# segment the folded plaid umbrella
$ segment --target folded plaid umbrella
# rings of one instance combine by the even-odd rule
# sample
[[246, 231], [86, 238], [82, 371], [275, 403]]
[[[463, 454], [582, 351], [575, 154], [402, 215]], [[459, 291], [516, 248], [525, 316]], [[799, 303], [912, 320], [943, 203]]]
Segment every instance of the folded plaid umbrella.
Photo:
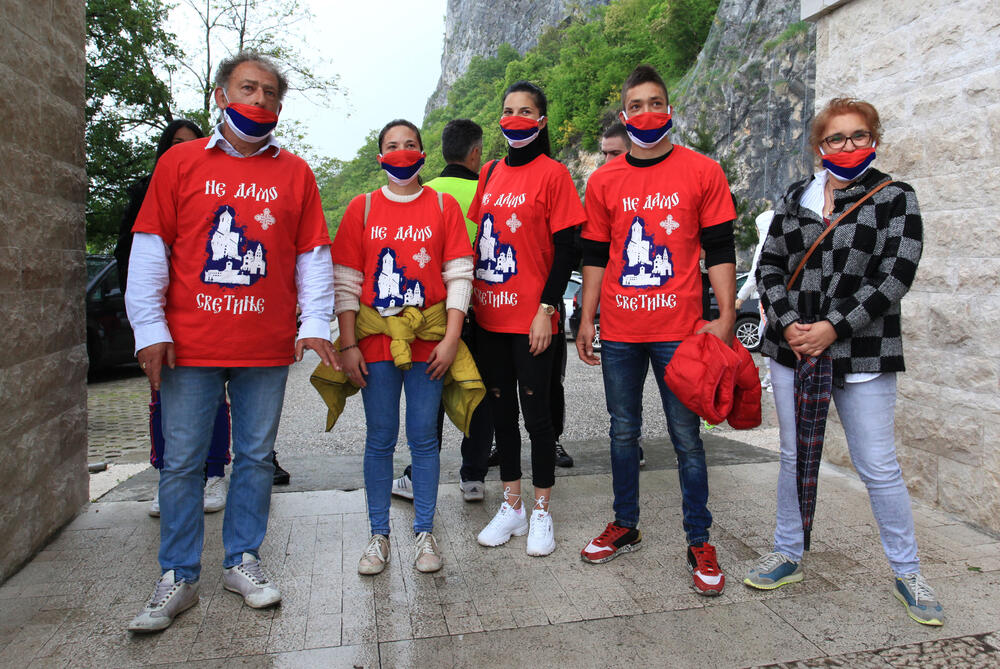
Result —
[[797, 453], [796, 464], [796, 484], [804, 538], [804, 549], [809, 550], [812, 525], [816, 502], [817, 483], [827, 418], [832, 392], [833, 381], [832, 360], [828, 352], [816, 357], [804, 357], [798, 361], [795, 373], [795, 406]]

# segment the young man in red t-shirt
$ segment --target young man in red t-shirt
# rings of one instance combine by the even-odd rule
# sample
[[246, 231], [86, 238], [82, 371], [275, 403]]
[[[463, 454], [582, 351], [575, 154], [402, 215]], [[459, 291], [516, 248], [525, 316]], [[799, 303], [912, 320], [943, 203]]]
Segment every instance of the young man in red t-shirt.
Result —
[[582, 361], [593, 366], [602, 363], [593, 353], [594, 315], [600, 301], [603, 372], [607, 405], [611, 418], [611, 449], [615, 520], [580, 552], [583, 560], [599, 564], [641, 546], [638, 502], [642, 391], [648, 368], [652, 364], [677, 459], [683, 508], [683, 523], [689, 546], [687, 555], [695, 589], [700, 595], [720, 595], [726, 583], [709, 540], [711, 515], [707, 507], [708, 489], [705, 455], [699, 434], [700, 418], [684, 406], [665, 384], [664, 371], [681, 340], [695, 331], [702, 315], [699, 253], [704, 248], [710, 279], [720, 306], [720, 317], [697, 331], [712, 333], [730, 344], [734, 336], [735, 256], [733, 231], [734, 209], [726, 178], [717, 162], [670, 141], [670, 109], [665, 84], [653, 67], [641, 65], [630, 74], [622, 88], [623, 117], [632, 145], [628, 153], [608, 161], [591, 176], [585, 196], [587, 219], [582, 235], [584, 248], [581, 322], [576, 344]]
[[[245, 51], [220, 63], [216, 78], [215, 100], [224, 117], [211, 137], [176, 145], [160, 158], [135, 225], [126, 302], [136, 341], [137, 358], [153, 389], [160, 390], [164, 436], [167, 444], [159, 485], [161, 520], [160, 562], [162, 574], [147, 605], [128, 626], [131, 631], [148, 632], [166, 629], [176, 615], [197, 603], [203, 539], [202, 472], [216, 411], [228, 392], [231, 403], [234, 463], [223, 524], [223, 586], [241, 595], [248, 606], [259, 608], [279, 603], [281, 594], [260, 563], [259, 549], [266, 532], [274, 467], [271, 455], [278, 427], [289, 364], [310, 347], [327, 364], [340, 366], [329, 339], [333, 286], [328, 234], [314, 176], [305, 161], [281, 149], [272, 135], [288, 82], [271, 60]], [[296, 337], [296, 304], [301, 307], [301, 327]]]

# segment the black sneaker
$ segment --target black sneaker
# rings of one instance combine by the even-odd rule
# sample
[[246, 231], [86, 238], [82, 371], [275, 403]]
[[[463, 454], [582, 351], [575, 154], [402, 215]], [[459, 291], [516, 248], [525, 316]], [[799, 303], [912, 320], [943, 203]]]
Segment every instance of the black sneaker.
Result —
[[288, 485], [290, 482], [290, 474], [280, 466], [276, 456], [276, 452], [272, 452], [272, 457], [274, 466], [273, 485]]
[[560, 467], [567, 468], [573, 467], [574, 463], [573, 459], [559, 442], [556, 442], [555, 447], [555, 451], [556, 455], [555, 460], [555, 464]]
[[488, 460], [488, 467], [494, 467], [499, 466], [499, 455], [496, 443], [494, 442], [492, 445], [490, 453]]
[[644, 452], [642, 448], [643, 447], [639, 447], [639, 465], [640, 467], [644, 467], [646, 463]]

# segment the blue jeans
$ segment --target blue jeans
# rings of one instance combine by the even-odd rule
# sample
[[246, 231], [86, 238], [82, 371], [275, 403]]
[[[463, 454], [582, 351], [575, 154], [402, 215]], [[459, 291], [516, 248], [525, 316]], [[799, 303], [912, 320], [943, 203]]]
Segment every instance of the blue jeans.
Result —
[[427, 362], [414, 363], [408, 372], [397, 368], [392, 361], [368, 363], [367, 386], [362, 389], [367, 431], [363, 466], [371, 534], [390, 535], [389, 514], [393, 473], [393, 456], [399, 433], [399, 412], [401, 391], [406, 390], [406, 434], [411, 454], [415, 533], [433, 531], [440, 465], [437, 432], [437, 417], [443, 386], [442, 379], [432, 380], [427, 373]]
[[203, 471], [217, 411], [225, 399], [227, 380], [231, 406], [234, 461], [223, 523], [224, 568], [241, 563], [244, 551], [257, 556], [267, 528], [273, 470], [272, 451], [279, 423], [288, 371], [287, 366], [267, 367], [180, 367], [162, 371], [161, 400], [164, 439], [171, 445], [165, 451], [159, 486], [161, 541], [159, 559], [162, 571], [175, 570], [175, 578], [196, 582], [200, 575], [204, 528], [203, 495]]
[[[225, 466], [231, 462], [230, 450], [231, 430], [229, 407], [228, 403], [224, 402], [219, 406], [214, 423], [211, 443], [209, 453], [205, 465], [205, 477], [225, 477]], [[152, 389], [149, 407], [150, 415], [150, 433], [151, 445], [150, 462], [154, 468], [160, 470], [163, 466], [164, 439], [163, 434], [160, 395], [158, 391]]]
[[682, 498], [683, 524], [688, 543], [697, 544], [708, 540], [712, 517], [707, 507], [708, 493], [707, 469], [702, 441], [699, 434], [701, 418], [684, 406], [667, 386], [663, 378], [664, 371], [680, 342], [625, 343], [603, 340], [601, 356], [607, 406], [611, 419], [610, 431], [615, 521], [621, 527], [636, 527], [639, 519], [639, 439], [641, 435], [643, 386], [650, 363], [658, 386], [671, 440], [676, 454], [680, 487]]
[[[846, 383], [843, 388], [833, 387], [833, 398], [844, 429], [852, 462], [868, 491], [871, 508], [879, 530], [884, 551], [895, 574], [902, 575], [920, 571], [910, 498], [896, 457], [894, 437], [894, 413], [896, 397], [896, 373], [883, 373], [877, 378], [861, 383]], [[774, 549], [798, 563], [803, 557], [803, 537], [796, 485], [796, 441], [794, 385], [794, 369], [769, 360], [773, 391], [779, 423], [780, 461], [777, 489], [777, 508]]]

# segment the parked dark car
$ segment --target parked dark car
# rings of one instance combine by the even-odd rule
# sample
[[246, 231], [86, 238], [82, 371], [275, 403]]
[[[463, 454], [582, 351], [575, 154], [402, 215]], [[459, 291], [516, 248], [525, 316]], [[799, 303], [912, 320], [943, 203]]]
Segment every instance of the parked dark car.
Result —
[[86, 260], [88, 282], [86, 292], [86, 316], [87, 350], [92, 371], [120, 364], [134, 362], [134, 337], [126, 314], [124, 298], [119, 284], [117, 262], [113, 256], [89, 255]]
[[[760, 348], [760, 338], [758, 334], [758, 328], [760, 321], [758, 297], [751, 297], [743, 302], [736, 315], [735, 332], [740, 341], [749, 351], [754, 352]], [[579, 292], [573, 302], [573, 315], [569, 318], [574, 340], [578, 331], [580, 323], [580, 315], [578, 302]], [[595, 351], [600, 351], [600, 304], [594, 320], [595, 329], [594, 346]], [[718, 317], [718, 305], [713, 291], [710, 290], [710, 314], [713, 319]], [[749, 273], [742, 273], [737, 276], [737, 292], [749, 277]]]

